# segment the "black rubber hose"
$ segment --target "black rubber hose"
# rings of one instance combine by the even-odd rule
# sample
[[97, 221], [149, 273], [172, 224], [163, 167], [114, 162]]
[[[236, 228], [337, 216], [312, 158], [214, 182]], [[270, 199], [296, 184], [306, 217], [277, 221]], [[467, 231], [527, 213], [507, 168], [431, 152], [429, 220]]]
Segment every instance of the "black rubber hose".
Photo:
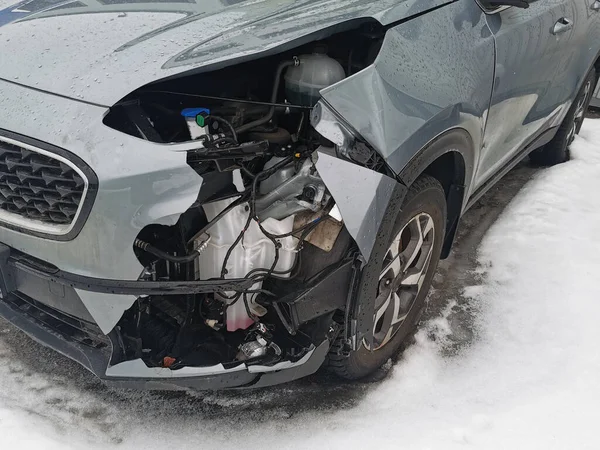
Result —
[[[284, 61], [279, 64], [277, 68], [272, 92], [271, 99], [271, 103], [275, 103], [277, 99], [277, 94], [278, 92], [282, 74], [284, 69], [288, 67], [293, 66], [298, 64], [297, 59], [292, 61]], [[252, 129], [256, 127], [264, 124], [268, 122], [272, 119], [275, 112], [275, 106], [271, 106], [268, 113], [261, 118], [243, 125], [239, 127], [235, 130], [237, 134], [241, 134]]]
[[238, 244], [242, 239], [252, 220], [252, 216], [250, 214], [243, 228], [234, 242], [229, 248], [225, 255], [220, 274], [220, 278], [224, 279], [226, 272], [226, 266], [230, 256], [233, 250]]
[[199, 253], [196, 251], [188, 255], [182, 256], [175, 256], [161, 250], [157, 248], [146, 242], [139, 239], [135, 239], [134, 246], [154, 255], [159, 258], [165, 260], [175, 263], [181, 263], [183, 264], [192, 262], [198, 257]]

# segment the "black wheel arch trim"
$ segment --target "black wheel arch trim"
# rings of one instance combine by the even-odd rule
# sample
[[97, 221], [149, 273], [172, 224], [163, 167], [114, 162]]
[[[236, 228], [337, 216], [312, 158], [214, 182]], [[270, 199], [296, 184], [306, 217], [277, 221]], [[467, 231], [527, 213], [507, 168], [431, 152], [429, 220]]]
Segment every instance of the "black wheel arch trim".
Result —
[[423, 149], [419, 151], [399, 173], [399, 179], [408, 187], [437, 160], [452, 151], [454, 158], [454, 172], [446, 192], [448, 212], [445, 237], [441, 255], [442, 259], [448, 256], [453, 242], [461, 215], [465, 209], [466, 201], [466, 194], [474, 174], [476, 157], [475, 147], [471, 136], [464, 128], [452, 128], [432, 139]]
[[373, 316], [377, 287], [383, 259], [388, 247], [382, 244], [388, 242], [393, 230], [397, 216], [401, 210], [401, 206], [408, 192], [408, 188], [401, 183], [397, 183], [392, 193], [386, 210], [383, 216], [369, 261], [364, 265], [356, 291], [351, 311], [349, 315], [350, 323], [346, 323], [346, 328], [350, 330], [352, 347], [355, 351], [364, 337], [370, 343], [372, 343]]
[[[448, 206], [448, 218], [450, 218], [450, 208], [453, 207], [453, 218], [447, 222], [442, 257], [449, 252], [465, 200], [465, 186], [472, 178], [475, 161], [475, 152], [473, 142], [469, 133], [461, 128], [453, 128], [435, 137], [420, 151], [411, 160], [398, 175], [399, 182], [393, 192], [377, 233], [378, 237], [376, 242], [387, 242], [393, 230], [394, 224], [410, 185], [437, 159], [451, 151], [461, 155], [464, 165], [464, 181], [460, 183], [452, 183], [447, 196]], [[375, 246], [368, 263], [364, 265], [358, 286], [355, 289], [354, 297], [349, 314], [347, 314], [346, 327], [350, 330], [349, 335], [351, 346], [356, 349], [361, 339], [365, 338], [369, 341], [372, 331], [373, 324], [372, 315], [374, 307], [376, 286], [383, 256], [379, 254], [388, 249]]]

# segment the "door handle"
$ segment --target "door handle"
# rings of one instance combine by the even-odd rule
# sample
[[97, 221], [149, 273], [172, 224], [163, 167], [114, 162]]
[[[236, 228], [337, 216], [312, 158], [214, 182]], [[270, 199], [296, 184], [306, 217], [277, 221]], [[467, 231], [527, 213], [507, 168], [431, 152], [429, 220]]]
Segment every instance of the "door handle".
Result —
[[600, 11], [600, 1], [596, 0], [590, 7], [593, 11]]
[[573, 21], [563, 17], [557, 21], [551, 31], [552, 34], [557, 35], [561, 33], [563, 33], [573, 28]]

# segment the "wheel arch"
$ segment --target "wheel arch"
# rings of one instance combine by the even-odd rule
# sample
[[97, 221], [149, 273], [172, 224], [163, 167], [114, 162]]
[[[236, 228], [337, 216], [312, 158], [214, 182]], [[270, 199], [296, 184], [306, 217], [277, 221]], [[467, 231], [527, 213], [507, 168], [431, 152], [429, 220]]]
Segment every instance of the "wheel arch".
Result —
[[[348, 340], [353, 341], [353, 348], [357, 348], [358, 340], [364, 337], [369, 343], [372, 338], [372, 321], [375, 299], [373, 294], [376, 290], [378, 276], [387, 246], [382, 245], [391, 234], [397, 214], [401, 207], [409, 186], [423, 173], [443, 178], [442, 185], [446, 182], [447, 194], [448, 211], [453, 210], [447, 217], [446, 231], [442, 251], [442, 257], [447, 256], [453, 240], [457, 225], [465, 204], [466, 187], [472, 178], [475, 156], [475, 148], [470, 134], [462, 128], [453, 128], [439, 135], [433, 139], [416, 154], [398, 175], [399, 182], [391, 194], [377, 232], [377, 242], [374, 246], [367, 264], [363, 268], [359, 283], [353, 296], [352, 306], [349, 317], [355, 317], [356, 323], [354, 327], [351, 320], [347, 324]], [[444, 170], [451, 161], [453, 167]]]
[[475, 148], [471, 136], [465, 129], [455, 128], [445, 132], [431, 140], [422, 150], [418, 152], [400, 172], [399, 177], [403, 184], [409, 186], [422, 174], [428, 174], [437, 179], [442, 185], [446, 194], [447, 210], [447, 218], [444, 245], [442, 249], [442, 258], [446, 258], [450, 252], [460, 217], [466, 203], [466, 194], [473, 175], [475, 163]]

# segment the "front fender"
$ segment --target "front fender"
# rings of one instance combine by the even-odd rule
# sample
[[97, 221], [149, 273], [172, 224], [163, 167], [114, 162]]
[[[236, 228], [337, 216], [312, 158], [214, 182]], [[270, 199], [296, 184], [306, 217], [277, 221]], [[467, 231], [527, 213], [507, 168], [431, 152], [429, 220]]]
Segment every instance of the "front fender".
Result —
[[363, 257], [364, 263], [360, 280], [360, 285], [348, 305], [346, 327], [346, 335], [355, 349], [362, 338], [372, 336], [373, 319], [378, 278], [387, 248], [379, 244], [389, 241], [389, 235], [392, 231], [395, 219], [408, 189], [393, 178], [337, 157], [331, 150], [322, 147], [317, 151], [318, 157], [316, 167], [320, 175], [336, 202], [347, 230], [354, 239]]
[[[400, 24], [388, 30], [381, 49], [373, 65], [354, 75], [321, 91], [324, 101], [353, 129], [380, 154], [395, 173], [399, 173], [429, 142], [446, 131], [455, 128], [465, 129], [472, 138], [474, 149], [480, 149], [492, 90], [494, 70], [494, 41], [483, 14], [475, 2], [454, 2]], [[478, 164], [476, 155], [473, 165]]]

